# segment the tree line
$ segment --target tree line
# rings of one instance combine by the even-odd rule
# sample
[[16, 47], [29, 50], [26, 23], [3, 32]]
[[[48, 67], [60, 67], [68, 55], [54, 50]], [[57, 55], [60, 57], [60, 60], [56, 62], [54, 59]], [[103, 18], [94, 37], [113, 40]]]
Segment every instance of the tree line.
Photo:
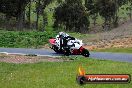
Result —
[[[119, 17], [118, 12], [119, 14], [120, 7], [126, 4], [129, 4], [129, 6], [126, 10], [130, 12], [129, 14], [130, 20], [132, 16], [131, 14], [132, 10], [132, 0], [56, 0], [58, 2], [58, 6], [56, 7], [53, 15], [54, 19], [54, 23], [53, 28], [55, 29], [62, 28], [65, 30], [70, 31], [81, 32], [89, 29], [90, 24], [90, 20], [89, 20], [91, 17], [94, 23], [92, 24], [96, 25], [98, 16], [100, 16], [102, 17], [104, 21], [103, 25], [102, 25], [104, 29], [109, 29], [112, 27], [117, 27], [118, 25]], [[35, 4], [36, 12], [35, 10], [36, 16], [35, 29], [38, 30], [39, 28], [39, 20], [40, 16], [42, 16], [43, 24], [43, 26], [41, 30], [39, 31], [45, 31], [45, 27], [47, 23], [47, 17], [49, 16], [46, 16], [45, 9], [49, 4], [55, 1], [55, 0], [1, 0], [0, 3], [0, 13], [4, 13], [6, 17], [7, 23], [8, 26], [8, 20], [13, 17], [16, 19], [17, 27], [18, 30], [22, 30], [24, 27], [26, 23], [28, 25], [26, 26], [30, 29], [32, 28], [31, 15], [32, 2], [36, 3]], [[28, 13], [25, 18], [26, 10]], [[24, 19], [27, 18], [27, 20]]]
[[[45, 22], [46, 18], [45, 17], [45, 13], [44, 11], [47, 5], [51, 3], [53, 0], [1, 0], [0, 3], [0, 13], [4, 13], [6, 17], [7, 22], [8, 24], [8, 20], [13, 17], [16, 19], [17, 27], [18, 30], [23, 30], [25, 24], [27, 24], [29, 29], [32, 27], [31, 22], [31, 14], [32, 14], [31, 10], [32, 6], [32, 2], [36, 3], [35, 4], [35, 6], [36, 12], [35, 10], [36, 16], [36, 22], [35, 26], [37, 31], [39, 28], [39, 19], [40, 15], [43, 16], [43, 23], [44, 27], [43, 28], [45, 27]], [[27, 13], [26, 17], [25, 18], [25, 13], [26, 15]], [[26, 9], [28, 12], [26, 13]], [[24, 19], [27, 18], [27, 20]]]
[[103, 25], [102, 25], [105, 30], [111, 29], [111, 27], [118, 27], [119, 15], [118, 15], [120, 7], [126, 4], [130, 4], [128, 8], [126, 10], [128, 11], [129, 9], [130, 13], [130, 20], [131, 18], [132, 4], [132, 0], [85, 0], [85, 1], [84, 5], [83, 2], [80, 0], [65, 0], [65, 2], [60, 5], [60, 6], [55, 9], [55, 15], [54, 13], [55, 21], [54, 26], [58, 28], [63, 26], [65, 30], [72, 30], [77, 32], [81, 32], [89, 29], [89, 27], [90, 23], [89, 18], [92, 18], [94, 22], [94, 25], [96, 25], [96, 21], [99, 15], [100, 16], [102, 17], [104, 21]]

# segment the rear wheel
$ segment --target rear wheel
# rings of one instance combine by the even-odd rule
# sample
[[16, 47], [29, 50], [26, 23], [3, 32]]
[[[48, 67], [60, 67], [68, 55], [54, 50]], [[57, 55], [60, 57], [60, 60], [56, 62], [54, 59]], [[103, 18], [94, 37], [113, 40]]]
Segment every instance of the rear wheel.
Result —
[[69, 56], [70, 55], [69, 52], [65, 52], [64, 54], [65, 56]]
[[70, 49], [69, 48], [65, 48], [64, 51], [64, 55], [69, 56], [70, 54]]

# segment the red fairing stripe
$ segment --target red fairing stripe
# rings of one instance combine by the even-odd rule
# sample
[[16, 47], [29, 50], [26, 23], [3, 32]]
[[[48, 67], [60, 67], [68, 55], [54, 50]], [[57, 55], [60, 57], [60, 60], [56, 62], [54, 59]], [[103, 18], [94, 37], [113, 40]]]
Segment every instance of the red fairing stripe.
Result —
[[81, 51], [79, 52], [81, 52], [85, 49], [81, 46], [79, 50]]
[[50, 44], [54, 45], [55, 43], [55, 39], [49, 39]]
[[81, 53], [79, 51], [78, 49], [77, 49], [75, 49], [71, 52], [76, 55]]

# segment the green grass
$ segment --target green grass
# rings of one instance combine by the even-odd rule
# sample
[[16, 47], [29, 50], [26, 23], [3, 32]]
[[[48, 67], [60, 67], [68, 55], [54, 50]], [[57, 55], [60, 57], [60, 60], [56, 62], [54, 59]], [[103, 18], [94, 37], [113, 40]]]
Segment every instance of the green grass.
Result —
[[10, 47], [15, 48], [13, 47], [18, 48], [38, 48], [43, 45], [47, 43], [48, 43], [48, 39], [51, 37], [54, 37], [56, 34], [57, 33], [53, 31], [41, 32], [34, 31], [32, 32], [22, 32], [16, 31], [18, 32], [14, 31], [0, 31], [0, 47]]
[[111, 52], [124, 53], [132, 53], [132, 48], [109, 48], [107, 49], [102, 49], [96, 50], [94, 51], [103, 52]]
[[132, 76], [132, 65], [131, 63], [121, 62], [117, 62], [102, 60], [88, 59], [80, 57], [78, 57], [77, 60], [76, 60], [72, 62], [47, 62], [31, 64], [18, 64], [0, 63], [0, 88], [125, 88], [130, 88], [132, 87], [132, 83], [128, 84], [89, 84], [81, 86], [76, 83], [76, 76], [78, 72], [78, 67], [81, 63], [88, 74], [131, 74]]

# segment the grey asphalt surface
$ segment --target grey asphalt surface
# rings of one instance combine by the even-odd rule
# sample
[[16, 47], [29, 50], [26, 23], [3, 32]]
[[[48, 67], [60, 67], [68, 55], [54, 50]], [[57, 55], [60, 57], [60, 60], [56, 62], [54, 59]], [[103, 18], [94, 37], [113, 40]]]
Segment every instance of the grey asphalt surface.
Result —
[[[40, 55], [45, 56], [60, 56], [60, 54], [56, 54], [53, 50], [39, 49], [31, 49], [17, 48], [0, 48], [0, 53], [5, 52], [11, 54], [27, 54], [25, 55], [32, 54], [39, 55], [42, 56]], [[124, 62], [132, 62], [132, 54], [117, 53], [113, 53], [103, 52], [90, 52], [90, 57], [93, 58], [107, 60], [119, 61]]]

